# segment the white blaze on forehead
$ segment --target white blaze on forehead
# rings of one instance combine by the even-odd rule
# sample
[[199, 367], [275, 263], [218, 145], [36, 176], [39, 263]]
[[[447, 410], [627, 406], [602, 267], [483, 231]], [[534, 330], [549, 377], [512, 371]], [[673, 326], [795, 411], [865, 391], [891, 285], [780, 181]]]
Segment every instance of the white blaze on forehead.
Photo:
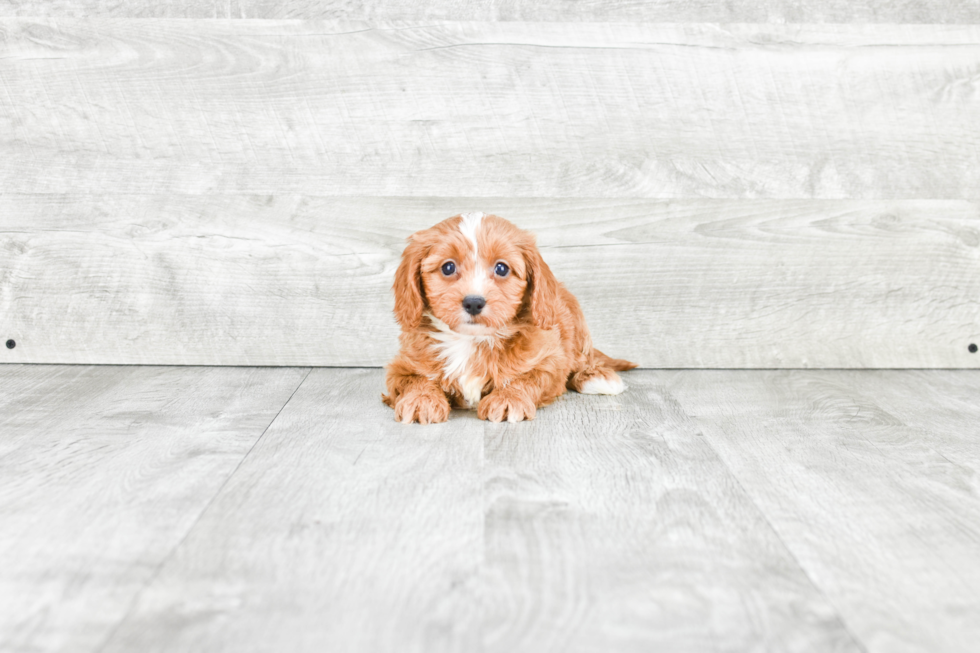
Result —
[[462, 219], [459, 226], [461, 232], [472, 244], [472, 249], [474, 257], [478, 260], [478, 252], [477, 235], [482, 219], [486, 215], [481, 212], [466, 213], [461, 215]]
[[477, 264], [474, 271], [473, 285], [469, 289], [470, 294], [483, 296], [483, 284], [484, 272], [479, 266], [479, 254], [478, 249], [477, 236], [482, 219], [486, 215], [481, 212], [471, 212], [460, 215], [462, 219], [459, 225], [460, 232], [471, 242], [473, 259]]

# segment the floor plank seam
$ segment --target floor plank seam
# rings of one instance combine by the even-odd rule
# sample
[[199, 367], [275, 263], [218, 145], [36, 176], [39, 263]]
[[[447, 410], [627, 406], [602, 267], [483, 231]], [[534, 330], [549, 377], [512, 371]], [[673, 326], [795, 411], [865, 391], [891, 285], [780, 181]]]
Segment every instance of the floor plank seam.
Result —
[[[819, 594], [834, 611], [843, 628], [858, 648], [865, 653], [870, 650], [851, 628], [838, 605], [828, 596], [821, 585], [817, 583], [808, 570], [801, 562], [796, 554], [788, 544], [785, 539], [756, 500], [743, 484], [741, 480], [713, 444], [709, 435], [702, 430], [702, 436], [711, 450], [727, 471], [739, 489], [747, 499], [755, 508], [797, 567]], [[697, 420], [685, 411], [689, 418], [696, 422]]]
[[94, 651], [100, 653], [106, 649], [122, 626], [130, 617], [143, 594], [156, 580], [163, 569], [192, 533], [227, 485], [282, 413], [313, 371], [310, 367], [306, 374], [261, 433], [252, 444], [232, 471], [228, 475], [180, 539], [156, 567], [154, 571], [130, 602], [122, 616], [116, 623], [99, 646]]
[[822, 586], [818, 584], [787, 543], [785, 539], [756, 500], [744, 485], [739, 477], [715, 446], [707, 430], [701, 428], [698, 419], [692, 415], [677, 396], [672, 392], [668, 391], [675, 404], [683, 413], [687, 420], [698, 426], [699, 437], [702, 438], [714, 456], [721, 464], [739, 490], [750, 504], [754, 507], [793, 562], [811, 585], [833, 610], [842, 627], [857, 647], [864, 653], [868, 653], [868, 648], [863, 641], [859, 639], [847, 622], [839, 606], [827, 595]]

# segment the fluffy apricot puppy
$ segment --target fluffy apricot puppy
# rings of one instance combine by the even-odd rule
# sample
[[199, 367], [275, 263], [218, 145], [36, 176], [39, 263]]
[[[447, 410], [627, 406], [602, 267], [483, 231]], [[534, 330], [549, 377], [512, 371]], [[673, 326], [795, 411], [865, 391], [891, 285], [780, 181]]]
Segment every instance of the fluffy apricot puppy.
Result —
[[536, 248], [534, 236], [498, 216], [472, 213], [456, 216], [410, 236], [394, 279], [395, 315], [401, 326], [400, 354], [387, 366], [385, 403], [394, 409], [396, 421], [427, 423], [447, 421], [451, 407], [475, 409], [479, 418], [497, 422], [533, 419], [537, 408], [552, 402], [568, 388], [587, 394], [619, 394], [625, 387], [615, 371], [633, 369], [637, 364], [610, 358], [594, 348], [586, 322], [576, 299], [554, 276]]

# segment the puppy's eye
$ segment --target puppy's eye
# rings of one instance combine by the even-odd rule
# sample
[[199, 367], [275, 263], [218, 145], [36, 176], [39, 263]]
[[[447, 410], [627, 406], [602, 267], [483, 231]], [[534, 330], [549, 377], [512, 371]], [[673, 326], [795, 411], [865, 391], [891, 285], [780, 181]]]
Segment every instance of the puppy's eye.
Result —
[[454, 274], [456, 270], [456, 266], [454, 262], [448, 261], [442, 265], [441, 270], [444, 276], [450, 276]]
[[501, 277], [506, 277], [510, 270], [506, 264], [502, 262], [498, 262], [494, 268], [495, 274]]

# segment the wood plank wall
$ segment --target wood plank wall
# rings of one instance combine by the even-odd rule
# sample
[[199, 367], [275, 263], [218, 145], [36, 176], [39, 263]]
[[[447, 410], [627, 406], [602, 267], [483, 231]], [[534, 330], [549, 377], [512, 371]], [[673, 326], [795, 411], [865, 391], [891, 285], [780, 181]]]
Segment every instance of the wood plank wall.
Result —
[[0, 342], [15, 339], [14, 349], [0, 348], [0, 362], [268, 365], [382, 365], [395, 352], [397, 333], [388, 290], [405, 235], [463, 210], [492, 211], [536, 232], [546, 260], [580, 298], [600, 349], [654, 367], [979, 367], [980, 305], [980, 2], [768, 2], [700, 3], [565, 2], [395, 3], [117, 3], [67, 0], [0, 4]]

